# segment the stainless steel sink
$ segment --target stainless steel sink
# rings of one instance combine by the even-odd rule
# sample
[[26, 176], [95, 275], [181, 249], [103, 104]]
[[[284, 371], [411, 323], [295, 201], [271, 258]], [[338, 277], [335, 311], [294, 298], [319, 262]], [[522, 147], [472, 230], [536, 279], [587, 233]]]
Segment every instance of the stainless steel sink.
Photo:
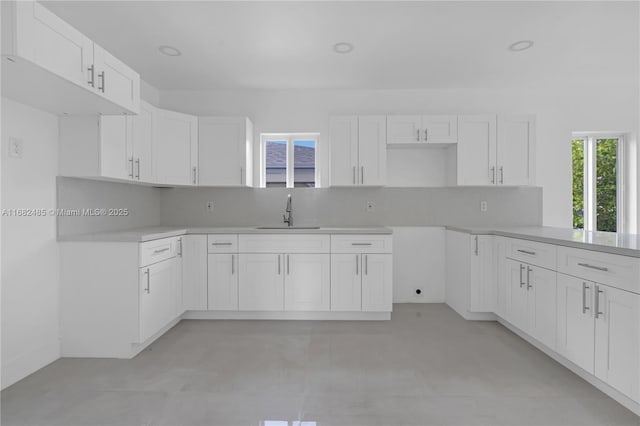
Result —
[[263, 226], [259, 227], [256, 227], [256, 229], [267, 230], [295, 230], [314, 229], [320, 229], [320, 227], [318, 226], [294, 226], [290, 227], [286, 226]]

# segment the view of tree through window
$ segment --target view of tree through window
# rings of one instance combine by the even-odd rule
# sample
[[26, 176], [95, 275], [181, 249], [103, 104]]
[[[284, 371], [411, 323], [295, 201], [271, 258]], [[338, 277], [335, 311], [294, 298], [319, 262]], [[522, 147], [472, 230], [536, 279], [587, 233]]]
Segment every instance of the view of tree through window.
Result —
[[618, 228], [618, 201], [619, 145], [620, 139], [616, 137], [604, 137], [598, 138], [587, 136], [587, 137], [572, 140], [572, 156], [573, 178], [572, 188], [573, 194], [573, 227], [579, 229], [616, 232]]

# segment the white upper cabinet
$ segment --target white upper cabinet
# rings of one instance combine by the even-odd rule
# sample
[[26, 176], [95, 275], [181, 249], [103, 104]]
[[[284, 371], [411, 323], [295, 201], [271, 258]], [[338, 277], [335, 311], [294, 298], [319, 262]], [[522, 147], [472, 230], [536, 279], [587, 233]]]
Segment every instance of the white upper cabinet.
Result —
[[497, 117], [493, 115], [458, 116], [457, 175], [457, 185], [534, 185], [535, 132], [535, 117], [528, 115], [501, 115]]
[[3, 95], [47, 111], [59, 114], [108, 114], [139, 113], [139, 75], [38, 2], [32, 1], [2, 1], [2, 54], [10, 60], [3, 61]]
[[395, 115], [387, 117], [387, 145], [409, 144], [413, 145], [424, 144], [451, 144], [457, 142], [457, 124], [458, 118], [454, 115]]
[[100, 162], [100, 176], [121, 179], [131, 179], [134, 175], [134, 165], [129, 156], [130, 148], [132, 144], [132, 135], [131, 128], [128, 124], [125, 116], [100, 116], [98, 120], [99, 124]]
[[153, 165], [154, 183], [168, 185], [196, 185], [198, 181], [198, 172], [197, 168], [198, 150], [197, 117], [166, 110], [158, 110], [157, 136], [154, 140], [153, 149]]
[[384, 186], [386, 182], [386, 116], [344, 116], [342, 117], [332, 117], [330, 121], [331, 181], [331, 186]]
[[145, 182], [152, 182], [153, 178], [152, 163], [152, 158], [153, 142], [157, 135], [156, 129], [157, 121], [157, 108], [141, 100], [140, 105], [140, 114], [132, 116], [127, 116], [127, 120], [131, 122], [131, 133], [133, 141], [131, 148], [128, 154], [128, 161], [132, 162], [134, 167], [133, 180]]
[[253, 125], [247, 117], [199, 117], [198, 121], [199, 159], [199, 185], [204, 186], [252, 186], [252, 167]]

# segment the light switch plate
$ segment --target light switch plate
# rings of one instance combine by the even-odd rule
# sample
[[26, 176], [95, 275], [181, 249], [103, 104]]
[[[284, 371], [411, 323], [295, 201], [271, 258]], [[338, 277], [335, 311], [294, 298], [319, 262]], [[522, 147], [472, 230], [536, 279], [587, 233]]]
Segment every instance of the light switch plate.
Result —
[[208, 201], [206, 204], [206, 208], [208, 213], [213, 213], [214, 208], [214, 204], [213, 201]]
[[9, 140], [9, 150], [8, 154], [10, 158], [22, 159], [23, 155], [23, 141], [20, 139], [14, 137], [10, 137]]

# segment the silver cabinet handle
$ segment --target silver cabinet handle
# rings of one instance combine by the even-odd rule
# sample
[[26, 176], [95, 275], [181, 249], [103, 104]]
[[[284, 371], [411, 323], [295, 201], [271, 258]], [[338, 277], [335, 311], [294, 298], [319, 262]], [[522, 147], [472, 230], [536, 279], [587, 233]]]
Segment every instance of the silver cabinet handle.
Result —
[[101, 82], [101, 86], [97, 87], [99, 88], [97, 89], [103, 93], [105, 93], [105, 72], [103, 71], [97, 75], [100, 78]]
[[137, 167], [137, 170], [135, 178], [139, 180], [140, 180], [140, 158], [137, 158], [135, 162]]
[[363, 186], [364, 184], [364, 166], [361, 166], [361, 182], [360, 182]]
[[536, 252], [529, 251], [521, 249], [517, 249], [518, 252], [530, 255], [536, 255]]
[[500, 166], [499, 170], [500, 174], [500, 184], [503, 184], [504, 182], [504, 175], [503, 166]]
[[290, 275], [290, 256], [291, 255], [287, 254], [287, 263], [286, 267], [287, 271], [287, 275]]
[[368, 275], [368, 255], [365, 255], [365, 269], [364, 267], [365, 271], [365, 275]]
[[493, 165], [490, 169], [489, 175], [491, 180], [491, 183], [494, 184], [495, 182], [495, 168]]
[[428, 140], [428, 130], [426, 127], [425, 130], [424, 141], [427, 142]]
[[350, 245], [355, 246], [370, 246], [373, 244], [371, 243], [353, 243]]
[[229, 246], [233, 244], [230, 242], [214, 242], [210, 244], [214, 246]]
[[168, 247], [166, 248], [154, 250], [153, 254], [159, 254], [170, 250], [170, 248]]
[[147, 286], [145, 289], [146, 293], [149, 294], [150, 294], [150, 268], [147, 268], [145, 272], [145, 273], [147, 277]]
[[130, 170], [131, 170], [128, 176], [133, 179], [134, 177], [134, 158], [132, 157], [131, 156], [128, 160], [128, 161], [130, 164]]
[[533, 270], [528, 265], [527, 267], [527, 291], [529, 291], [529, 289], [533, 288], [533, 287], [530, 282], [530, 274]]
[[281, 275], [281, 264], [280, 259], [281, 261], [281, 255], [278, 254], [278, 275]]
[[521, 289], [524, 285], [525, 284], [523, 278], [523, 272], [525, 268], [521, 263], [520, 266], [520, 287]]
[[592, 265], [585, 263], [578, 263], [578, 265], [587, 268], [594, 269], [600, 271], [607, 272], [609, 269], [605, 267], [601, 267]]
[[583, 282], [582, 294], [583, 304], [582, 313], [584, 314], [590, 309], [587, 305], [587, 290], [590, 290], [590, 286], [585, 282]]
[[356, 255], [355, 257], [356, 271], [356, 275], [359, 275], [359, 255]]
[[601, 311], [600, 310], [600, 294], [604, 293], [604, 290], [600, 290], [600, 287], [597, 285], [595, 285], [596, 292], [595, 293], [595, 299], [594, 314], [594, 318], [597, 319], [602, 315], [605, 313]]
[[244, 184], [243, 183], [243, 167], [240, 167], [240, 185]]
[[353, 166], [353, 183], [355, 186], [356, 182], [356, 168], [357, 167]]
[[475, 254], [477, 257], [479, 253], [478, 242], [478, 236], [475, 236]]
[[418, 128], [416, 131], [416, 139], [419, 143], [420, 139], [420, 131]]
[[231, 256], [231, 274], [234, 275], [235, 273], [235, 256], [233, 253]]
[[197, 174], [197, 168], [195, 165], [192, 170], [193, 174], [193, 182], [194, 186], [196, 184]]
[[88, 81], [88, 85], [89, 85], [93, 88], [95, 88], [95, 67], [96, 66], [92, 65], [88, 67], [88, 70], [90, 74], [90, 77]]
[[183, 251], [182, 242], [182, 238], [179, 238], [178, 241], [178, 256], [181, 257], [182, 257]]

